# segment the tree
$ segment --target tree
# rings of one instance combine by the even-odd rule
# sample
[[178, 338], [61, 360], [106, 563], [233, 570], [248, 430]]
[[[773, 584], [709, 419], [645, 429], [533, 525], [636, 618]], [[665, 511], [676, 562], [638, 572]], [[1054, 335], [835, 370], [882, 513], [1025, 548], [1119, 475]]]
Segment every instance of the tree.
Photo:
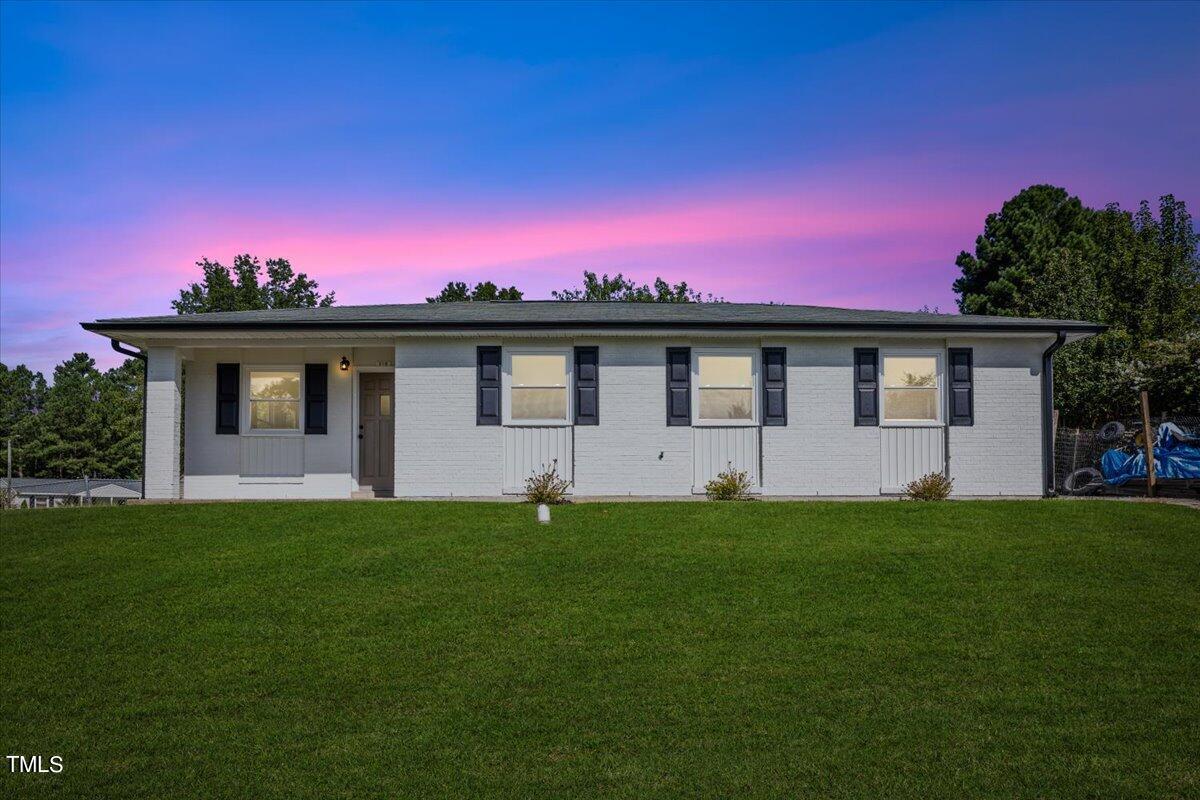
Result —
[[[599, 301], [672, 303], [691, 302], [723, 302], [723, 298], [719, 298], [694, 290], [685, 282], [670, 284], [661, 278], [655, 278], [653, 285], [639, 284], [619, 273], [611, 277], [606, 274], [599, 276], [594, 272], [584, 271], [583, 276], [583, 285], [550, 292], [553, 299], [560, 301]], [[499, 288], [491, 281], [479, 283], [469, 290], [466, 282], [447, 282], [438, 296], [425, 298], [429, 303], [506, 300], [515, 301], [523, 300], [523, 293], [515, 287]]]
[[78, 477], [85, 474], [98, 475], [103, 465], [103, 453], [99, 444], [102, 440], [104, 423], [99, 407], [101, 377], [93, 359], [85, 353], [77, 353], [71, 358], [57, 366], [41, 412], [24, 418], [18, 428], [18, 434], [22, 440], [26, 464], [37, 476], [54, 477]]
[[100, 469], [105, 477], [139, 477], [142, 470], [142, 426], [141, 422], [144, 364], [140, 359], [129, 358], [117, 367], [107, 370], [99, 382], [98, 403], [102, 426], [102, 435], [98, 445], [102, 456]]
[[43, 407], [47, 391], [46, 381], [41, 374], [31, 371], [23, 364], [11, 369], [0, 362], [0, 447], [7, 447], [8, 441], [12, 440], [14, 475], [23, 476], [28, 474], [26, 467], [28, 445], [26, 438], [30, 431], [29, 424], [24, 421], [39, 414]]
[[0, 363], [0, 421], [2, 437], [13, 437], [13, 469], [16, 476], [77, 478], [84, 474], [108, 477], [138, 477], [141, 472], [141, 447], [142, 361], [128, 358], [122, 365], [101, 373], [87, 354], [78, 353], [55, 368], [53, 384], [48, 386], [43, 376], [22, 366], [11, 369]]
[[436, 297], [427, 297], [425, 302], [430, 303], [485, 301], [518, 301], [523, 300], [523, 293], [514, 286], [499, 289], [496, 284], [490, 281], [475, 284], [474, 289], [468, 291], [468, 285], [463, 282], [449, 282]]
[[963, 250], [955, 261], [963, 276], [954, 282], [953, 289], [959, 296], [958, 305], [961, 313], [1016, 316], [1035, 316], [1035, 307], [1031, 294], [1052, 254], [1063, 249], [1074, 250], [1086, 258], [1094, 255], [1095, 247], [1091, 234], [1093, 212], [1061, 188], [1047, 185], [1036, 185], [1023, 190], [1003, 205], [999, 213], [989, 214], [985, 221], [983, 234], [977, 237], [974, 256]]
[[1065, 346], [1056, 357], [1055, 384], [1056, 402], [1063, 424], [1092, 426], [1109, 419], [1136, 416], [1139, 391], [1147, 390], [1155, 413], [1195, 413], [1200, 406], [1200, 260], [1197, 255], [1197, 238], [1185, 205], [1169, 194], [1160, 198], [1157, 218], [1145, 200], [1134, 214], [1112, 204], [1096, 212], [1056, 187], [1034, 186], [1005, 203], [999, 214], [988, 215], [974, 255], [964, 253], [956, 260], [964, 275], [953, 284], [963, 312], [1089, 320], [1110, 326], [1104, 334]]
[[235, 256], [232, 268], [204, 258], [195, 263], [203, 272], [202, 282], [190, 284], [171, 305], [180, 314], [288, 308], [328, 307], [335, 303], [334, 292], [321, 296], [318, 292], [319, 284], [304, 273], [295, 273], [288, 259], [270, 259], [266, 260], [266, 281], [261, 283], [263, 266], [258, 259], [247, 254]]
[[6, 440], [14, 434], [16, 427], [25, 416], [39, 412], [44, 402], [47, 387], [43, 376], [30, 370], [23, 364], [11, 369], [0, 362], [0, 440]]
[[693, 290], [685, 281], [672, 285], [659, 277], [655, 278], [653, 288], [645, 284], [639, 285], [619, 272], [611, 278], [606, 274], [598, 277], [595, 272], [585, 271], [583, 287], [551, 291], [553, 299], [563, 301], [609, 301], [674, 303], [697, 302], [723, 302], [723, 298], [719, 298]]

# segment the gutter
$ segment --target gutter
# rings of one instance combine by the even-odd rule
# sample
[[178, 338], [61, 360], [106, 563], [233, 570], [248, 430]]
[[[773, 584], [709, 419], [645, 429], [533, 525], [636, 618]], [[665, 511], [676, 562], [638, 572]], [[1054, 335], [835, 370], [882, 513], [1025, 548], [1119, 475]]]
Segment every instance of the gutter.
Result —
[[1058, 330], [1055, 341], [1042, 353], [1041, 395], [1042, 403], [1042, 439], [1043, 497], [1050, 497], [1055, 494], [1054, 477], [1053, 385], [1053, 356], [1062, 347], [1066, 340], [1066, 331]]
[[117, 352], [143, 361], [143, 398], [142, 421], [141, 454], [142, 473], [140, 498], [145, 500], [146, 474], [146, 441], [148, 398], [148, 356], [143, 350], [134, 350], [123, 347], [118, 339], [110, 339], [112, 349]]

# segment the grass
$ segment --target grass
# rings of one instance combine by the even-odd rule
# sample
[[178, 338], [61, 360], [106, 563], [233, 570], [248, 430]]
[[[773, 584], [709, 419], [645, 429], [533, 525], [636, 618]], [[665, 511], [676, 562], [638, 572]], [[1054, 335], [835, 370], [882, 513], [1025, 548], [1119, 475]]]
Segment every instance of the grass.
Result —
[[942, 503], [597, 504], [555, 508], [552, 526], [538, 527], [531, 507], [511, 504], [375, 503], [232, 504], [48, 510], [3, 513], [0, 745], [6, 754], [63, 756], [62, 774], [0, 775], [0, 795], [29, 797], [719, 797], [1194, 797], [1200, 794], [1200, 512], [1180, 507], [1126, 503], [1033, 501]]

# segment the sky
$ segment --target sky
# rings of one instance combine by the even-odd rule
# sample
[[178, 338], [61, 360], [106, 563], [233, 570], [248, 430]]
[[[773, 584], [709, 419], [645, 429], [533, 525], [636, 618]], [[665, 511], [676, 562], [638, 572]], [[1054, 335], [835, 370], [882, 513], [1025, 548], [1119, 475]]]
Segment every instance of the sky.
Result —
[[237, 253], [286, 258], [346, 304], [420, 302], [450, 280], [515, 284], [533, 299], [578, 282], [584, 269], [652, 281], [656, 275], [734, 300], [953, 312], [956, 254], [972, 247], [987, 215], [1028, 184], [1057, 183], [1093, 206], [1115, 201], [1128, 208], [1171, 192], [1195, 209], [1200, 195], [1200, 3], [642, 4], [56, 4], [0, 2], [0, 360], [46, 371], [78, 350], [91, 353], [102, 367], [117, 363], [105, 340], [80, 330], [79, 321], [167, 312], [203, 256], [229, 264]]

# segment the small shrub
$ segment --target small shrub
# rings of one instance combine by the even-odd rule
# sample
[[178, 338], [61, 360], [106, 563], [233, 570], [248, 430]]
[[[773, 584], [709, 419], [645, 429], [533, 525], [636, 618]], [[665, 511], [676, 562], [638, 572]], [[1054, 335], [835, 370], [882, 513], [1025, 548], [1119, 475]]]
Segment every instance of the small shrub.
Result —
[[943, 473], [929, 473], [907, 484], [905, 488], [905, 494], [908, 499], [922, 501], [940, 501], [948, 498], [952, 489], [953, 479], [947, 478]]
[[735, 470], [731, 464], [713, 479], [706, 483], [705, 488], [707, 497], [711, 500], [749, 500], [750, 481], [747, 472]]
[[543, 471], [535, 474], [525, 480], [525, 497], [530, 503], [552, 505], [565, 503], [567, 490], [571, 483], [557, 474], [557, 460], [554, 460], [548, 469], [543, 464]]

